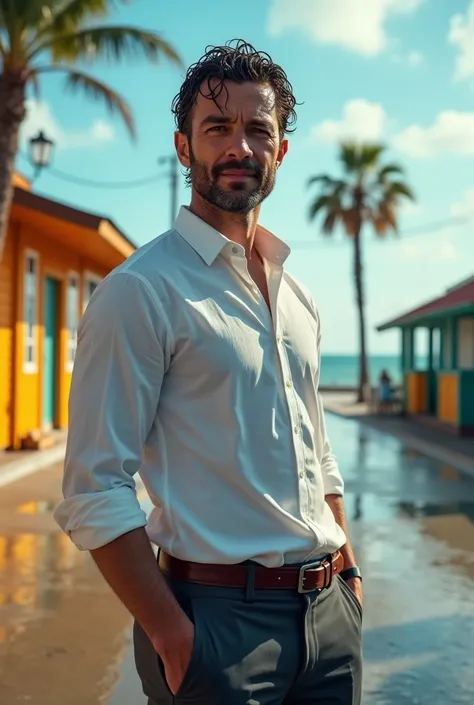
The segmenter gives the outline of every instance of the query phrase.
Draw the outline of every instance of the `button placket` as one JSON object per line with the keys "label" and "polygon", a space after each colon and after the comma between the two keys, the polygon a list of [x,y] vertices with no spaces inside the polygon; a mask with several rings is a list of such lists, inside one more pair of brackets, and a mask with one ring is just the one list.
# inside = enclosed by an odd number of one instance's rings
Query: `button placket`
{"label": "button placket", "polygon": [[293,382],[291,378],[291,370],[287,352],[285,348],[279,347],[278,352],[280,358],[284,382],[285,397],[287,402],[290,417],[292,424],[294,443],[296,466],[299,482],[304,483],[299,488],[299,503],[302,516],[309,513],[309,490],[306,473],[304,469],[305,461],[304,445],[301,430],[300,415],[298,407],[298,401]]}

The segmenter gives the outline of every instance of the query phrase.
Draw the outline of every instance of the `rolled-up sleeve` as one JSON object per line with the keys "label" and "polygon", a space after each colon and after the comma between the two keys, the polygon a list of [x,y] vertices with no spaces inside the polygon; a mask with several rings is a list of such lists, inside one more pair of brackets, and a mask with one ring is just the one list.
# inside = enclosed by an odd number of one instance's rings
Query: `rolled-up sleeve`
{"label": "rolled-up sleeve", "polygon": [[169,363],[170,349],[170,327],[157,296],[145,279],[134,273],[118,270],[104,280],[93,296],[80,323],[69,401],[69,426],[63,482],[64,499],[55,510],[55,519],[64,532],[68,534],[79,549],[92,550],[108,543],[127,532],[146,525],[147,519],[137,500],[134,475],[139,471],[142,452],[156,416],[163,376]]}
{"label": "rolled-up sleeve", "polygon": [[318,405],[320,425],[321,453],[320,461],[324,487],[324,493],[326,496],[330,494],[344,496],[344,482],[338,467],[337,461],[333,453],[326,429],[324,408],[320,394],[318,394]]}
{"label": "rolled-up sleeve", "polygon": [[321,395],[319,392],[319,380],[321,364],[321,331],[319,315],[314,304],[314,309],[318,324],[318,338],[317,342],[318,366],[318,377],[316,381],[317,405],[318,413],[319,441],[320,461],[325,495],[344,495],[344,482],[339,469],[337,461],[333,453],[327,431],[325,419],[325,413]]}

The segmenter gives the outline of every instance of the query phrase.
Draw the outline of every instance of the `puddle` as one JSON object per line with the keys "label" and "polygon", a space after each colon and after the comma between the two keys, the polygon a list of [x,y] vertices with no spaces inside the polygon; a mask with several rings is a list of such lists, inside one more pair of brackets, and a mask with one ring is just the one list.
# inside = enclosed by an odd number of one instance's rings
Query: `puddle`
{"label": "puddle", "polygon": [[474,523],[474,481],[444,462],[438,462],[406,446],[398,439],[353,421],[328,414],[327,419],[328,433],[346,483],[346,497],[351,519],[377,522],[383,518],[402,516],[418,519],[426,516],[461,515]]}
{"label": "puddle", "polygon": [[[397,439],[354,422],[327,415],[328,432],[346,483],[346,505],[353,542],[364,573],[365,605],[364,646],[366,675],[364,705],[461,705],[474,702],[474,513],[474,482],[445,463],[438,463],[405,446]],[[47,471],[19,487],[3,487],[0,499],[0,681],[0,704],[10,705],[29,700],[40,705],[145,705],[133,660],[129,615],[108,588],[87,552],[80,552],[53,524],[50,516],[60,496],[59,475],[49,476]],[[138,494],[145,512],[152,508],[142,488]]]}

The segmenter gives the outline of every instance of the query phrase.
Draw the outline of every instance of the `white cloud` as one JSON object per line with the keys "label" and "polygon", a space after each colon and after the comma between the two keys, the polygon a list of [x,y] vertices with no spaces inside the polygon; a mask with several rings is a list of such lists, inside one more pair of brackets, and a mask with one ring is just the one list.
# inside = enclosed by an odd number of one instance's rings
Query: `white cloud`
{"label": "white cloud", "polygon": [[89,128],[82,130],[66,131],[59,125],[47,103],[30,100],[27,103],[27,117],[22,126],[21,133],[21,141],[24,145],[28,139],[34,136],[41,130],[45,131],[46,136],[53,140],[57,149],[81,149],[99,146],[104,143],[112,141],[115,137],[114,128],[103,120],[96,120]]}
{"label": "white cloud", "polygon": [[474,112],[465,112],[450,110],[443,111],[438,114],[431,125],[413,124],[398,132],[393,132],[393,126],[383,106],[379,103],[374,103],[361,98],[348,101],[343,105],[341,118],[325,120],[312,127],[311,139],[326,142],[337,143],[343,140],[351,140],[361,142],[387,142],[395,149],[415,158],[426,158],[444,154],[467,155],[474,154]]}
{"label": "white cloud", "polygon": [[270,35],[279,36],[291,30],[300,31],[308,35],[314,41],[321,44],[334,45],[345,48],[365,56],[374,56],[385,50],[389,44],[389,38],[386,31],[386,24],[393,16],[403,14],[412,14],[424,0],[359,0],[302,0],[272,0],[268,15],[267,28]]}
{"label": "white cloud", "polygon": [[471,0],[470,4],[465,13],[457,13],[451,19],[448,37],[448,41],[456,47],[458,51],[455,68],[455,80],[464,80],[474,76],[474,0]]}
{"label": "white cloud", "polygon": [[453,216],[458,217],[472,216],[474,213],[474,186],[466,191],[464,195],[462,200],[458,202],[453,204],[450,209],[450,212]]}
{"label": "white cloud", "polygon": [[390,56],[391,61],[396,64],[408,66],[412,67],[416,67],[421,65],[425,62],[425,57],[423,53],[417,50],[413,50],[405,54],[397,52],[392,53]]}
{"label": "white cloud", "polygon": [[395,259],[405,262],[443,262],[456,261],[461,259],[462,253],[453,241],[452,235],[448,229],[443,233],[441,233],[434,237],[427,236],[417,239],[417,238],[401,240],[399,244],[393,246]]}
{"label": "white cloud", "polygon": [[409,65],[415,67],[420,65],[424,63],[425,59],[424,55],[419,51],[410,51],[407,57],[407,60]]}
{"label": "white cloud", "polygon": [[413,157],[429,157],[444,153],[461,154],[474,154],[474,112],[464,112],[448,110],[438,114],[432,125],[426,127],[414,124],[393,137],[392,144],[395,148]]}
{"label": "white cloud", "polygon": [[343,140],[378,142],[381,138],[386,128],[387,116],[382,106],[377,103],[372,103],[363,99],[355,99],[345,103],[341,120],[326,120],[312,128],[312,137],[325,142],[339,142]]}

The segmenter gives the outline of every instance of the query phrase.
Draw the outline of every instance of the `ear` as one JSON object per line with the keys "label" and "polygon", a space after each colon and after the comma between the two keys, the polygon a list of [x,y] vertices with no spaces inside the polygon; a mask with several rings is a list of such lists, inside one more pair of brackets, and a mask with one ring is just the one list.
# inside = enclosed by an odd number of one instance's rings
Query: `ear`
{"label": "ear", "polygon": [[289,144],[287,139],[283,139],[281,142],[278,153],[276,162],[278,167],[280,166],[284,159],[288,151]]}
{"label": "ear", "polygon": [[177,156],[181,164],[184,168],[190,168],[191,164],[190,162],[189,143],[187,136],[183,132],[176,131],[174,134],[174,142]]}

